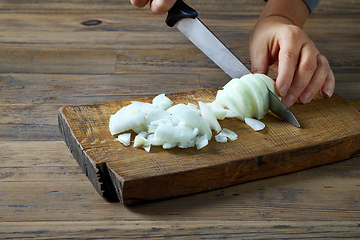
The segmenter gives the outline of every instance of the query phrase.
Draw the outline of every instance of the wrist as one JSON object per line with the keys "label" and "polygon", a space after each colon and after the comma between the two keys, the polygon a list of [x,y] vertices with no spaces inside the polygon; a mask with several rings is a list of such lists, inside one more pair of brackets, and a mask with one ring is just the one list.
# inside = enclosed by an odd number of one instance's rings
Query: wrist
{"label": "wrist", "polygon": [[282,17],[289,20],[291,23],[297,26],[302,28],[305,23],[306,20],[310,13],[310,11],[306,3],[302,0],[268,0],[266,5],[263,11],[260,16],[259,20],[263,19],[261,18],[266,18],[271,16]]}

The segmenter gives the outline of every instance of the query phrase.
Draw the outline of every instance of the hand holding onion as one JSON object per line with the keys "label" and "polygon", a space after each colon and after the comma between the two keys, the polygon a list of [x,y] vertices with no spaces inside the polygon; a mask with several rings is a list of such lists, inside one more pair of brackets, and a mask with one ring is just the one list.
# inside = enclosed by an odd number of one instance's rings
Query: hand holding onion
{"label": "hand holding onion", "polygon": [[276,84],[276,91],[283,99],[283,103],[287,106],[291,106],[298,100],[304,104],[310,102],[318,92],[325,98],[331,97],[334,91],[335,83],[335,78],[328,61],[319,51],[312,40],[306,34],[302,29],[309,14],[309,9],[303,0],[277,0],[275,1],[269,0],[259,18],[250,36],[250,53],[252,65],[252,72],[257,73],[268,74],[269,67],[273,68],[277,73]]}

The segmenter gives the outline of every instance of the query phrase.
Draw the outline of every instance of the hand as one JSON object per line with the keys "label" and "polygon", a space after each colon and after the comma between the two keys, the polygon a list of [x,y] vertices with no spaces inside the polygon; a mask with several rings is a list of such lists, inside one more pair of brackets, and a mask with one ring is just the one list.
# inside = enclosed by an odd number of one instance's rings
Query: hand
{"label": "hand", "polygon": [[150,9],[153,13],[158,14],[163,14],[169,11],[174,4],[175,4],[176,0],[130,0],[133,5],[137,7],[142,8],[148,4],[150,1]]}
{"label": "hand", "polygon": [[302,28],[310,12],[308,7],[303,0],[268,0],[250,36],[250,53],[252,64],[252,71],[267,74],[269,67],[275,68],[278,74],[276,81],[276,89],[278,94],[283,97],[284,105],[291,106],[298,100],[303,103],[309,103],[319,90],[321,95],[326,98],[330,97],[333,93],[335,85],[335,78],[327,60],[319,51],[309,37],[303,32]]}
{"label": "hand", "polygon": [[259,20],[252,33],[250,39],[250,52],[252,64],[252,71],[260,73],[267,74],[270,66],[274,64],[277,68],[278,75],[276,81],[276,88],[279,95],[283,97],[283,101],[285,105],[290,106],[294,104],[298,98],[301,103],[309,103],[319,90],[323,97],[328,98],[333,94],[335,83],[335,78],[327,60],[318,50],[315,45],[303,31],[300,27],[295,26],[290,20],[280,16],[270,16]]}

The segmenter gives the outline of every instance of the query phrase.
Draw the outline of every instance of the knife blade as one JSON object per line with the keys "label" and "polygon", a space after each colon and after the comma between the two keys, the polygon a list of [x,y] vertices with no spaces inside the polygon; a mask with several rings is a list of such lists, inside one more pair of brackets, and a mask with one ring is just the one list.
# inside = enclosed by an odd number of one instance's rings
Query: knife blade
{"label": "knife blade", "polygon": [[[241,61],[240,59],[236,57],[224,43],[214,35],[198,17],[198,12],[189,6],[181,0],[177,0],[173,7],[169,11],[166,20],[166,24],[171,27],[176,26],[179,31],[181,32],[195,45],[216,64],[227,74],[232,78],[239,78],[244,75],[252,73]],[[293,114],[269,88],[269,101],[270,103],[269,108],[273,113],[287,122],[295,126],[300,127],[300,125],[296,118]]]}

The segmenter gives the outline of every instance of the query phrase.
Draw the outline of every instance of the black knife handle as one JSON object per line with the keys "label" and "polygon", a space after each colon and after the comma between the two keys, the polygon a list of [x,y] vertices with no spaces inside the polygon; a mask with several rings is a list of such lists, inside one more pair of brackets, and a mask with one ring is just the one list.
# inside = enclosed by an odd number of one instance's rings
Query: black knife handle
{"label": "black knife handle", "polygon": [[177,0],[173,6],[168,12],[168,14],[165,22],[169,27],[173,27],[178,21],[184,18],[196,18],[198,15],[197,11],[192,8],[185,3],[181,0]]}

